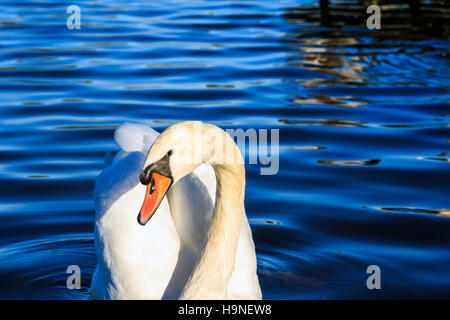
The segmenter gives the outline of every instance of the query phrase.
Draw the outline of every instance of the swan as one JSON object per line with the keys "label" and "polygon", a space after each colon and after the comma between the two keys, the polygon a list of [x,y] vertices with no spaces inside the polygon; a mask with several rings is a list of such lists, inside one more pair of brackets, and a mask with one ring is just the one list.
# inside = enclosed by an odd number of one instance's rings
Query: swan
{"label": "swan", "polygon": [[91,297],[97,299],[260,299],[262,295],[256,270],[257,266],[254,242],[244,207],[245,181],[245,170],[241,153],[231,137],[217,126],[196,121],[187,121],[174,124],[161,133],[143,125],[126,123],[116,129],[114,136],[120,150],[111,163],[96,179],[94,191],[95,217],[95,244],[97,263],[91,282]]}

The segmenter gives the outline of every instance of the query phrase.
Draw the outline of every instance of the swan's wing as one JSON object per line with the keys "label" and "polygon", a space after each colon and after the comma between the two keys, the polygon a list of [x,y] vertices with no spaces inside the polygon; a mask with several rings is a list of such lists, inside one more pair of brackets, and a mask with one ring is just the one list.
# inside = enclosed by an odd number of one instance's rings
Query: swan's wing
{"label": "swan's wing", "polygon": [[102,171],[96,180],[94,191],[94,202],[97,214],[101,214],[107,210],[119,197],[138,184],[139,180],[139,173],[142,168],[147,153],[159,133],[151,128],[140,124],[125,123],[115,130],[114,138],[121,150],[119,152],[112,161],[109,159],[109,166]]}
{"label": "swan's wing", "polygon": [[190,174],[183,178],[171,187],[167,195],[171,210],[171,213],[182,242],[184,246],[190,247],[193,251],[198,253],[201,251],[209,226],[214,206],[216,182],[214,171],[209,164],[202,164]]}
{"label": "swan's wing", "polygon": [[160,299],[163,295],[177,262],[180,242],[171,215],[167,199],[163,199],[151,220],[144,226],[139,225],[136,219],[145,194],[145,187],[139,183],[139,173],[142,167],[145,157],[142,152],[123,152],[124,156],[114,162],[100,174],[96,182],[94,196],[96,213],[95,234],[95,241],[98,266],[93,278],[91,286],[93,297],[113,299]]}
{"label": "swan's wing", "polygon": [[208,193],[210,199],[213,204],[215,203],[216,189],[216,178],[214,170],[211,165],[207,164],[202,164],[196,168],[193,172],[193,176],[194,174],[201,182],[206,189]]}
{"label": "swan's wing", "polygon": [[178,258],[179,246],[179,238],[174,227],[167,199],[163,199],[153,218],[143,227],[137,223],[136,218],[145,193],[145,187],[139,183],[139,173],[144,163],[145,154],[159,133],[145,126],[126,123],[117,129],[115,133],[115,140],[121,149],[110,165],[101,172],[96,181],[94,192],[94,199],[96,212],[95,239],[97,258],[98,264],[92,280],[91,291],[94,298],[122,299],[160,299],[170,279]]}
{"label": "swan's wing", "polygon": [[155,139],[159,136],[159,133],[153,129],[144,125],[125,122],[124,124],[123,124],[115,130],[114,137],[115,141],[122,150],[127,152],[131,152],[138,151],[144,153],[146,156],[148,152]]}
{"label": "swan's wing", "polygon": [[95,184],[93,197],[97,216],[97,219],[118,199],[125,193],[136,186],[139,182],[139,173],[142,168],[145,158],[144,154],[140,152],[132,152],[130,153],[121,151],[121,158],[115,160],[110,166],[103,170],[97,178]]}
{"label": "swan's wing", "polygon": [[236,257],[235,268],[229,282],[227,294],[227,299],[238,300],[243,299],[258,300],[262,299],[262,295],[257,274],[257,262],[254,243],[250,226],[244,209]]}

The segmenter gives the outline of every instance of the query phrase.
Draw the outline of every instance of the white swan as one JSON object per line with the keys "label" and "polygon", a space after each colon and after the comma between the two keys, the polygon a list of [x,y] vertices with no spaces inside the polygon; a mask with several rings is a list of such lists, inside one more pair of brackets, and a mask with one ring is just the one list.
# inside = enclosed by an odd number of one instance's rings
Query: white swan
{"label": "white swan", "polygon": [[[244,208],[245,171],[241,154],[231,137],[218,127],[200,122],[181,122],[167,128],[159,137],[157,132],[145,126],[125,123],[115,131],[115,140],[122,150],[115,157],[111,165],[102,172],[96,181],[94,196],[96,210],[95,225],[95,243],[98,263],[91,284],[91,296],[96,299],[261,299],[261,292],[256,271],[256,256],[251,232]],[[151,145],[147,158],[144,157]]]}

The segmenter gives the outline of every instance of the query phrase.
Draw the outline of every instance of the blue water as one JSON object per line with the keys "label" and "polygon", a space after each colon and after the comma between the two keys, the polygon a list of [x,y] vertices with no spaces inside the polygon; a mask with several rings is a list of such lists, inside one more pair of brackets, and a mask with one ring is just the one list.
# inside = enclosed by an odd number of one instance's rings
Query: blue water
{"label": "blue water", "polygon": [[[448,10],[428,0],[418,13],[406,6],[386,7],[382,14],[382,30],[370,31],[365,28],[366,11],[355,1],[341,1],[329,13],[319,10],[317,1],[75,1],[82,11],[80,31],[66,29],[66,1],[0,1],[0,298],[39,299],[89,299],[89,284],[96,262],[93,238],[94,214],[92,192],[96,176],[105,166],[105,156],[119,150],[113,141],[113,130],[125,121],[143,123],[159,130],[181,120],[202,120],[227,128],[280,129],[280,162],[278,175],[261,176],[260,165],[247,165],[246,207],[256,244],[258,270],[264,299],[425,298],[450,298],[450,140]],[[79,264],[82,272],[82,289],[69,291],[66,286],[66,267]],[[374,264],[381,268],[381,290],[366,289],[367,267]]]}

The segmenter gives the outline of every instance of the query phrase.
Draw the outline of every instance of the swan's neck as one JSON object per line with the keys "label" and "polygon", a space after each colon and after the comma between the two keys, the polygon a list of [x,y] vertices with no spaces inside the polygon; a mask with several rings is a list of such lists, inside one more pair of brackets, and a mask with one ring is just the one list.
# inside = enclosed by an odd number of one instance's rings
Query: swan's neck
{"label": "swan's neck", "polygon": [[[211,163],[215,171],[217,183],[216,192],[216,200],[211,225],[206,242],[205,246],[191,276],[184,289],[180,299],[221,299],[225,298],[227,292],[229,280],[234,270],[237,249],[244,208],[245,180],[245,171],[243,163],[225,164],[219,164]],[[240,152],[233,141],[233,147],[234,152]],[[240,153],[236,157],[242,160]]]}

